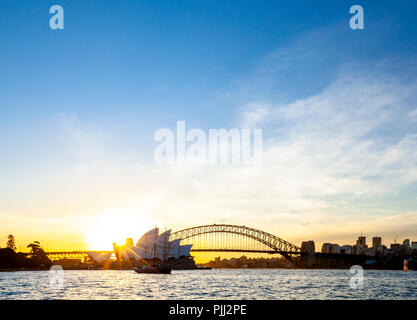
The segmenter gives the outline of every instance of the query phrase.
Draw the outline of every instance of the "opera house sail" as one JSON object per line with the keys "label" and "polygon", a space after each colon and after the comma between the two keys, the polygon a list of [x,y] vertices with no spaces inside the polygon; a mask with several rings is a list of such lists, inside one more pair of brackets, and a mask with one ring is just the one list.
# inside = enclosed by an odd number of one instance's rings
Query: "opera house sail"
{"label": "opera house sail", "polygon": [[[129,238],[124,245],[120,246],[113,244],[114,249],[114,253],[117,259],[126,261],[131,260],[139,261],[140,260],[151,260],[156,259],[163,261],[174,260],[190,256],[190,251],[193,245],[180,245],[181,240],[177,239],[170,241],[169,240],[171,233],[171,229],[160,234],[158,228],[154,228],[145,233],[137,242],[136,245],[133,245],[133,240]],[[88,252],[88,255],[95,261],[99,263],[110,260],[111,254],[100,254],[93,252]]]}

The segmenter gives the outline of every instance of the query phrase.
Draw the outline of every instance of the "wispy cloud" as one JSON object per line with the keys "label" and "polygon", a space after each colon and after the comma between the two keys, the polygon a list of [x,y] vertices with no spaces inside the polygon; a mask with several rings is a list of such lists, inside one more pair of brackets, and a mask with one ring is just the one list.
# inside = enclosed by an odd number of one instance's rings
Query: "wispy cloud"
{"label": "wispy cloud", "polygon": [[417,98],[417,83],[405,84],[393,79],[386,79],[378,74],[359,77],[343,74],[321,92],[316,95],[272,108],[263,131],[283,128],[279,137],[271,135],[268,142],[269,147],[264,158],[266,162],[270,161],[271,166],[282,170],[289,181],[301,186],[302,194],[322,196],[339,194],[352,195],[376,195],[398,191],[398,189],[416,181],[417,157],[416,158],[417,131],[407,115],[408,106],[407,101]]}
{"label": "wispy cloud", "polygon": [[[385,197],[391,197],[417,181],[417,132],[414,121],[410,114],[414,109],[413,101],[417,101],[417,81],[404,82],[398,77],[375,68],[360,67],[361,72],[341,67],[339,74],[323,88],[314,94],[285,103],[264,102],[275,100],[265,93],[261,100],[251,99],[243,106],[239,117],[243,126],[262,128],[265,135],[263,169],[248,175],[247,168],[232,166],[162,166],[134,161],[126,161],[124,154],[130,150],[96,149],[94,141],[106,141],[100,132],[80,123],[69,131],[75,138],[79,137],[81,154],[91,155],[90,149],[102,150],[97,154],[93,152],[93,162],[90,156],[85,157],[84,190],[92,190],[95,199],[101,199],[100,205],[94,213],[107,212],[106,208],[111,208],[112,213],[127,207],[134,208],[155,221],[162,221],[175,228],[204,223],[214,223],[224,219],[229,222],[256,226],[277,234],[297,241],[306,236],[339,234],[343,237],[356,232],[375,231],[391,234],[390,228],[408,229],[401,218],[406,214],[408,221],[414,221],[415,213],[396,208],[388,210],[382,204]],[[149,203],[148,199],[154,199],[145,209],[140,203]],[[108,184],[99,179],[100,175],[105,176]],[[372,203],[371,208],[363,203]]]}
{"label": "wispy cloud", "polygon": [[[393,72],[398,61],[388,59],[366,63],[354,62],[342,63],[347,56],[346,45],[334,45],[339,34],[320,30],[300,37],[287,47],[278,49],[263,59],[253,74],[237,81],[234,88],[224,97],[242,106],[236,120],[240,127],[263,128],[263,168],[253,173],[241,166],[160,166],[134,158],[133,151],[141,147],[140,136],[136,144],[119,143],[118,132],[106,131],[76,115],[60,115],[59,120],[66,139],[62,148],[69,149],[72,157],[55,181],[41,187],[50,200],[42,212],[62,216],[65,224],[68,216],[76,217],[75,223],[89,223],[91,216],[123,214],[124,219],[141,215],[148,224],[163,223],[174,228],[222,221],[254,226],[297,242],[307,237],[315,239],[344,238],[359,232],[377,232],[392,236],[394,228],[416,236],[417,213],[415,196],[402,198],[413,210],[394,205],[385,208],[385,203],[417,182],[417,129],[416,125],[417,75],[400,66]],[[329,60],[337,62],[329,66]]]}

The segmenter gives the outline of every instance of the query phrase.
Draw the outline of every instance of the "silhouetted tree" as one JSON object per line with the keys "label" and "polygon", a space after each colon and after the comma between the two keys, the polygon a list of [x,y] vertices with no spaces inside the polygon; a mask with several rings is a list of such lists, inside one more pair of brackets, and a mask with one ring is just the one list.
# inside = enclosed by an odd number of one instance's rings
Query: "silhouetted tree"
{"label": "silhouetted tree", "polygon": [[9,248],[13,250],[14,251],[16,251],[16,248],[14,236],[11,234],[9,234],[8,237],[8,239],[7,243],[6,248]]}
{"label": "silhouetted tree", "polygon": [[32,249],[31,250],[28,258],[26,253],[16,253],[14,249],[15,249],[13,236],[9,235],[9,240],[6,248],[0,248],[0,269],[28,268],[31,269],[35,268],[37,269],[41,268],[43,269],[48,268],[53,264],[41,247],[39,242],[35,241],[29,244],[27,247]]}
{"label": "silhouetted tree", "polygon": [[49,259],[44,251],[41,247],[39,241],[35,241],[31,243],[26,247],[32,248],[31,249],[30,253],[31,257],[31,264],[35,265],[36,266],[43,266],[48,267],[52,265],[52,263],[50,259]]}
{"label": "silhouetted tree", "polygon": [[37,255],[42,251],[43,251],[40,245],[40,243],[39,241],[35,241],[31,243],[26,247],[31,248],[31,250],[30,252],[32,256],[36,256]]}

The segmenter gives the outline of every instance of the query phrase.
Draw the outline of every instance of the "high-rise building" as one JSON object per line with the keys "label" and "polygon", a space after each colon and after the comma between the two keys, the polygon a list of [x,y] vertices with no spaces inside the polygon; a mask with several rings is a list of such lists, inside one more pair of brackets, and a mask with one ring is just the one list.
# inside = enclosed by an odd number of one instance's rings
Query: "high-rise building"
{"label": "high-rise building", "polygon": [[382,238],[380,237],[373,237],[372,240],[372,248],[376,250],[377,250],[380,245],[381,247],[382,242]]}
{"label": "high-rise building", "polygon": [[329,251],[329,253],[334,254],[340,254],[340,246],[337,244],[330,244]]}
{"label": "high-rise building", "polygon": [[359,236],[357,241],[356,244],[361,247],[364,248],[366,248],[367,247],[366,242],[366,237],[364,236]]}
{"label": "high-rise building", "polygon": [[344,245],[340,247],[340,252],[344,254],[352,254],[353,250],[353,249],[351,245]]}
{"label": "high-rise building", "polygon": [[395,243],[390,245],[390,249],[392,253],[398,253],[402,251],[403,247],[401,244]]}
{"label": "high-rise building", "polygon": [[412,242],[411,247],[412,249],[417,250],[417,242]]}
{"label": "high-rise building", "polygon": [[324,243],[322,246],[322,253],[339,254],[340,254],[340,246],[337,244],[328,243]]}
{"label": "high-rise building", "polygon": [[387,248],[386,246],[382,245],[379,246],[379,247],[375,249],[375,251],[376,255],[380,255],[381,256],[386,254],[388,249]]}
{"label": "high-rise building", "polygon": [[306,241],[302,242],[301,248],[301,252],[310,253],[314,253],[315,251],[315,245],[314,241],[310,240],[311,241]]}
{"label": "high-rise building", "polygon": [[405,249],[409,249],[410,247],[410,240],[409,239],[405,239],[403,242],[403,246]]}
{"label": "high-rise building", "polygon": [[352,254],[360,255],[362,254],[362,250],[361,246],[357,245],[353,245],[352,248]]}
{"label": "high-rise building", "polygon": [[324,253],[330,253],[330,248],[331,244],[329,243],[323,243],[321,252]]}

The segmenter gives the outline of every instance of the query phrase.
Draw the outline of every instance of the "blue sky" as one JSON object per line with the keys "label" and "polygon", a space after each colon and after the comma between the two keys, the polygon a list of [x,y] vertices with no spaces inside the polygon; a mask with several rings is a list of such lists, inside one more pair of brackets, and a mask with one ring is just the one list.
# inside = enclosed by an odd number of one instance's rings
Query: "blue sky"
{"label": "blue sky", "polygon": [[[417,3],[413,1],[203,1],[4,1],[0,3],[0,145],[3,155],[0,159],[0,209],[1,233],[19,232],[14,217],[24,229],[33,228],[32,235],[52,243],[53,235],[43,235],[44,227],[52,226],[57,233],[80,234],[74,242],[81,247],[85,244],[82,227],[88,218],[108,215],[112,212],[142,212],[152,228],[154,221],[174,227],[210,222],[224,218],[231,223],[253,225],[297,242],[307,237],[337,241],[348,240],[359,232],[381,233],[388,238],[398,234],[417,238],[416,191],[416,103]],[[238,168],[197,168],[154,168],[154,132],[162,127],[174,128],[177,120],[185,120],[188,127],[208,128],[261,127],[264,133],[265,164],[262,175],[242,179]],[[49,30],[49,7],[54,4],[63,5],[65,18],[65,30]],[[361,4],[365,12],[365,30],[351,30],[349,9],[352,4]],[[362,231],[355,228],[364,224],[362,218],[370,223]],[[302,179],[310,174],[308,183]]]}

